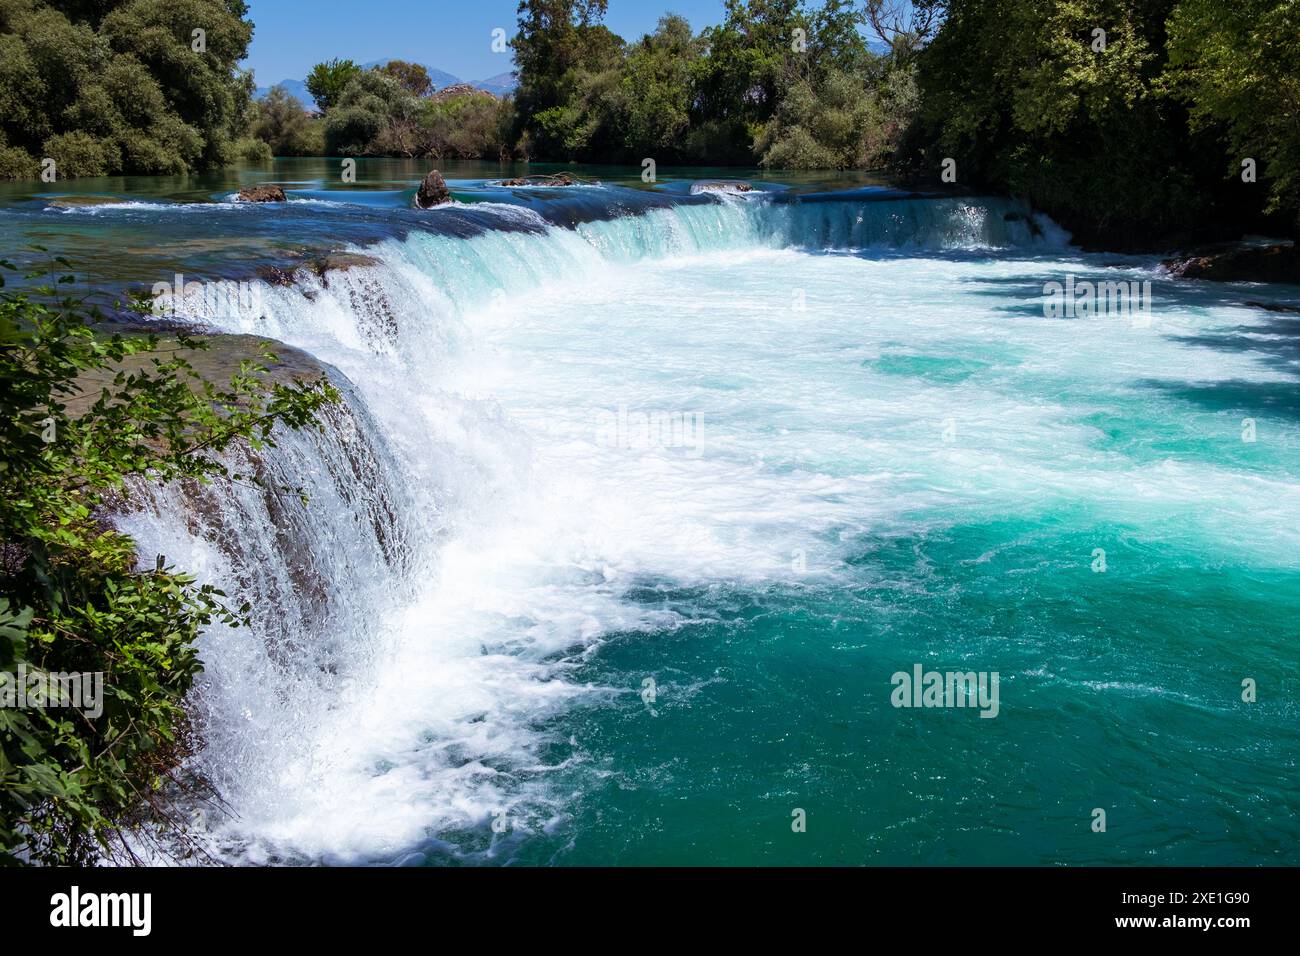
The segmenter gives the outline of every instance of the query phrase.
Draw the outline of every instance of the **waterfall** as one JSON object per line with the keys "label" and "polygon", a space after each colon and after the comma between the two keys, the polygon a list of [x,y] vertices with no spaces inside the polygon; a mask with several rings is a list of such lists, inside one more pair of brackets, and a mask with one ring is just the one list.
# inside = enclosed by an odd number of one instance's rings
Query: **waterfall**
{"label": "waterfall", "polygon": [[[593,282],[614,267],[677,257],[761,250],[972,252],[991,248],[1060,245],[1065,237],[1011,201],[962,199],[782,201],[748,196],[715,198],[564,226],[523,208],[484,204],[477,211],[500,225],[473,235],[440,233],[435,210],[426,229],[360,249],[374,262],[318,274],[302,270],[289,286],[260,282],[256,306],[217,313],[198,301],[181,311],[205,327],[278,339],[315,356],[345,394],[318,430],[278,434],[278,445],[243,464],[265,478],[264,486],[219,483],[145,490],[118,523],[138,540],[146,564],[158,553],[253,607],[251,628],[214,627],[200,639],[203,665],[191,702],[203,746],[194,761],[229,810],[199,818],[213,854],[238,862],[420,862],[443,854],[489,857],[504,851],[482,825],[504,814],[545,828],[563,815],[565,797],[548,786],[547,719],[581,699],[622,692],[568,681],[574,657],[605,633],[674,626],[673,612],[623,601],[625,586],[590,539],[564,523],[565,498],[534,459],[529,430],[502,413],[491,396],[492,361],[479,330],[519,320],[514,298],[537,288]],[[302,485],[309,502],[269,489]]]}

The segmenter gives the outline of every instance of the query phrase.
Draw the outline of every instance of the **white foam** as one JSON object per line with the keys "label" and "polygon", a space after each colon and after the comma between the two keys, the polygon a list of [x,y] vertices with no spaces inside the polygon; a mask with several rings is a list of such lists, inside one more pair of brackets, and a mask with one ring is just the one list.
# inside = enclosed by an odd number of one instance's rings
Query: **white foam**
{"label": "white foam", "polygon": [[[214,845],[236,860],[394,861],[430,849],[446,831],[480,826],[505,811],[523,834],[540,830],[565,806],[539,760],[547,721],[577,699],[630,690],[581,686],[566,678],[581,654],[609,634],[677,627],[682,617],[628,597],[636,584],[836,585],[850,580],[843,560],[868,537],[1070,506],[1094,509],[1109,521],[1164,528],[1168,537],[1244,561],[1300,553],[1300,530],[1281,518],[1300,509],[1300,486],[1285,472],[1244,473],[1189,456],[1136,461],[1103,440],[1087,416],[1099,412],[1177,424],[1190,413],[1151,382],[1282,381],[1257,355],[1198,349],[1179,338],[1240,323],[1236,310],[1163,304],[1149,329],[1114,319],[1049,320],[1034,312],[1044,277],[1099,267],[1081,259],[818,255],[774,247],[773,233],[744,211],[718,204],[538,234],[498,231],[467,240],[421,234],[366,250],[383,262],[265,290],[262,314],[204,318],[226,328],[272,336],[307,349],[347,374],[401,521],[407,572],[384,571],[374,538],[353,519],[359,505],[324,479],[342,450],[299,444],[285,466],[314,476],[306,535],[321,542],[325,589],[350,591],[328,634],[309,630],[278,646],[256,632],[205,636],[207,672],[197,701],[211,742],[200,760],[238,816],[214,823]],[[654,445],[610,439],[608,423],[622,411],[699,416],[698,442]],[[232,528],[292,590],[291,557],[276,552],[276,530],[249,499]],[[129,525],[145,547],[182,557],[200,545],[167,509]],[[988,214],[951,206],[944,235],[960,248],[991,234]],[[1235,440],[1232,417],[1190,410],[1211,439]],[[1279,440],[1295,441],[1295,426],[1270,419]],[[214,562],[211,577],[223,581],[236,569]]]}

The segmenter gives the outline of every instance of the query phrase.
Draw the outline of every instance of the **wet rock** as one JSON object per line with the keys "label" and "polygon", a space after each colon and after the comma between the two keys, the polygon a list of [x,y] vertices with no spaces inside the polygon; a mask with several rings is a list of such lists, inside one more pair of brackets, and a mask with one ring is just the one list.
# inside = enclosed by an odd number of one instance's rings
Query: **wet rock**
{"label": "wet rock", "polygon": [[553,174],[542,174],[531,176],[515,178],[501,181],[500,185],[509,187],[532,186],[574,186],[578,181],[574,176],[566,172]]}
{"label": "wet rock", "polygon": [[322,276],[329,271],[343,271],[354,268],[363,268],[376,266],[380,264],[379,260],[371,256],[359,253],[343,252],[335,252],[317,259],[311,263],[311,267],[317,274]]}
{"label": "wet rock", "polygon": [[257,270],[258,277],[270,284],[280,286],[288,286],[294,283],[294,270],[275,266],[263,266]]}
{"label": "wet rock", "polygon": [[1300,250],[1293,244],[1276,243],[1262,246],[1236,246],[1189,256],[1182,256],[1166,260],[1162,263],[1172,276],[1180,278],[1207,279],[1217,281],[1239,281],[1300,283]]}
{"label": "wet rock", "polygon": [[53,199],[47,204],[51,207],[61,209],[71,209],[120,204],[129,201],[120,197],[87,195],[85,196],[66,196]]}
{"label": "wet rock", "polygon": [[428,209],[451,202],[451,195],[444,178],[438,170],[431,170],[424,178],[420,185],[415,198],[416,208]]}
{"label": "wet rock", "polygon": [[[327,287],[329,274],[335,272],[341,272],[356,268],[365,268],[379,265],[380,261],[373,257],[359,253],[345,252],[335,252],[309,259],[300,264],[266,265],[257,269],[257,277],[270,284],[278,286],[291,286],[297,282],[300,270],[309,271],[322,279]],[[304,294],[308,294],[311,290],[304,290]]]}
{"label": "wet rock", "polygon": [[727,181],[708,181],[694,183],[691,188],[692,193],[710,192],[731,193],[746,193],[754,191],[754,186],[748,182],[740,181]]}
{"label": "wet rock", "polygon": [[244,202],[286,202],[286,196],[281,186],[271,184],[242,187],[238,194],[237,201]]}
{"label": "wet rock", "polygon": [[[202,379],[224,387],[238,373],[244,360],[253,360],[268,365],[268,383],[286,385],[330,375],[330,370],[307,353],[284,343],[253,335],[199,332],[198,336],[209,346],[201,350],[183,350],[183,355]],[[152,360],[158,353],[142,352],[128,357],[103,369],[86,369],[76,379],[76,391],[64,401],[69,412],[74,418],[89,409],[105,387],[110,387],[117,373],[153,372]],[[158,348],[168,356],[178,348],[175,341],[162,334]],[[157,332],[156,323],[149,322],[141,325],[138,330],[141,335]],[[262,346],[268,346],[276,357],[274,362],[265,362],[262,353]],[[185,330],[191,335],[196,334],[192,326]],[[192,383],[197,391],[199,383]]]}
{"label": "wet rock", "polygon": [[1246,301],[1244,304],[1249,307],[1259,308],[1267,311],[1279,313],[1289,313],[1300,314],[1300,306],[1295,306],[1276,303],[1269,303],[1257,301]]}

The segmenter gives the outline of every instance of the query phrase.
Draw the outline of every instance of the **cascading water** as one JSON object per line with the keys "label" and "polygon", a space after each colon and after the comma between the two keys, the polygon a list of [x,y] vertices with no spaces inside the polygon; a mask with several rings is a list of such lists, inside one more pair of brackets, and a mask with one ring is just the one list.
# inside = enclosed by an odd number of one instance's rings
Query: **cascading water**
{"label": "cascading water", "polygon": [[[767,672],[765,663],[716,662],[686,638],[705,630],[713,647],[770,616],[799,634],[799,618],[899,630],[883,643],[847,632],[822,665],[836,673],[836,650],[888,661],[887,644],[916,660],[930,649],[911,615],[940,615],[926,600],[946,586],[925,552],[965,523],[1022,522],[1010,537],[1021,544],[1047,532],[1049,511],[1105,518],[1117,536],[1153,520],[1168,531],[1163,546],[1263,564],[1296,534],[1260,514],[1234,519],[1187,506],[1209,470],[1226,504],[1265,493],[1278,509],[1300,509],[1289,460],[1267,460],[1248,478],[1206,455],[1139,464],[1098,443],[1099,423],[1130,401],[1137,378],[1177,380],[1205,369],[1185,337],[1239,319],[1191,301],[1156,333],[1136,328],[1031,323],[1015,311],[1063,267],[1152,276],[1150,262],[1080,263],[1057,228],[1008,200],[818,198],[797,202],[745,195],[560,226],[518,206],[475,207],[497,226],[464,236],[429,227],[363,249],[376,262],[261,286],[257,310],[189,314],[204,325],[288,342],[332,369],[347,397],[322,431],[288,435],[256,465],[281,484],[305,486],[309,504],[251,487],[165,488],[121,520],[146,554],[162,553],[255,608],[252,629],[206,633],[194,708],[205,743],[196,765],[215,784],[230,812],[206,818],[213,852],[235,862],[656,861],[655,852],[625,833],[658,818],[635,803],[646,788],[677,792],[716,818],[700,724],[644,753],[645,712],[658,732]],[[1030,633],[1009,648],[974,624],[958,625],[961,655],[998,655],[1026,681],[1076,681]],[[737,738],[764,784],[794,773],[768,745]],[[1262,383],[1276,380],[1245,355],[1219,357],[1215,375]],[[694,430],[629,434],[627,422],[660,411]],[[817,724],[795,684],[774,711]],[[991,544],[952,563],[969,574],[1013,544]],[[846,822],[839,838],[869,848],[873,841]],[[1186,688],[1171,650],[1164,684]],[[712,719],[761,706],[741,696]],[[975,772],[995,775],[993,758],[974,756]],[[1083,364],[1068,382],[1058,369],[1067,357]],[[655,643],[677,647],[681,659],[661,658]],[[779,641],[760,629],[754,648]],[[728,777],[744,788],[749,765]],[[1175,430],[1164,406],[1153,417]],[[712,847],[697,862],[726,858]]]}

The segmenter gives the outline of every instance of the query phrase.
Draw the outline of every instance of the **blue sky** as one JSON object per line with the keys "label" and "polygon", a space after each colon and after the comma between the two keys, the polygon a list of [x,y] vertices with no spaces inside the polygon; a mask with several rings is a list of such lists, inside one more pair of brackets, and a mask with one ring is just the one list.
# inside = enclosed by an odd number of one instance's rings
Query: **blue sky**
{"label": "blue sky", "polygon": [[[472,82],[510,70],[510,55],[491,52],[492,29],[501,27],[511,36],[515,33],[517,0],[314,0],[248,0],[255,33],[245,65],[254,69],[258,84],[264,86],[286,79],[303,79],[313,63],[336,57],[350,58],[359,63],[388,58],[406,59],[424,63]],[[723,0],[610,0],[605,23],[625,39],[634,39],[651,30],[665,11],[685,16],[696,30],[723,19]]]}

